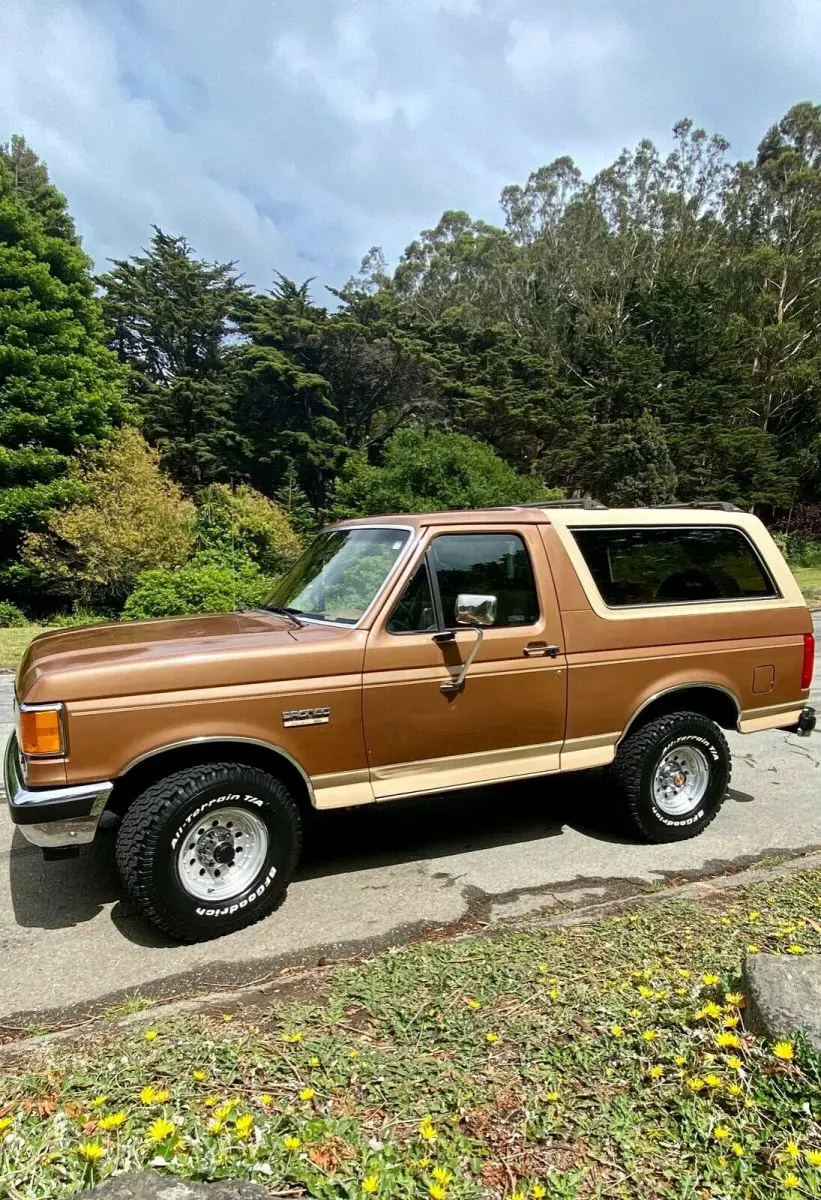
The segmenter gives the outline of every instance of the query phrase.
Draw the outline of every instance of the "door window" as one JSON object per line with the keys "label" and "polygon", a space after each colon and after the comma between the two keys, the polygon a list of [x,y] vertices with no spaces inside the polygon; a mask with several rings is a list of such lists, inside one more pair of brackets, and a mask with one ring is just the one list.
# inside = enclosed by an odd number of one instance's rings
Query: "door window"
{"label": "door window", "polygon": [[497,615],[494,627],[526,626],[536,623],[539,615],[539,604],[529,556],[522,538],[516,534],[502,533],[479,533],[475,534],[442,534],[432,541],[429,553],[441,603],[441,610],[446,628],[454,626],[457,596],[462,593],[493,595],[497,597]]}

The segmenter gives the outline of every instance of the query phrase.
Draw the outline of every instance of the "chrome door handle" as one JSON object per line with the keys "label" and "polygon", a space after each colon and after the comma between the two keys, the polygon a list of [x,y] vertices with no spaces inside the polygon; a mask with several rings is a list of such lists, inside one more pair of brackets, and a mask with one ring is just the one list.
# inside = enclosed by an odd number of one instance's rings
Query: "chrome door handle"
{"label": "chrome door handle", "polygon": [[538,642],[533,642],[525,645],[523,652],[526,657],[534,657],[543,656],[555,658],[560,654],[560,647],[556,645]]}

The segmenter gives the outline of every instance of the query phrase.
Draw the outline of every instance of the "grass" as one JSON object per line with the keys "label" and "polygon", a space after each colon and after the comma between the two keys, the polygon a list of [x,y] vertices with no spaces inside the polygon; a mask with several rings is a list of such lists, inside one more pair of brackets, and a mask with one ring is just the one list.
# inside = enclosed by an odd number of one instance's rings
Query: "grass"
{"label": "grass", "polygon": [[806,871],[708,902],[663,903],[581,927],[497,933],[493,938],[427,941],[321,976],[300,997],[270,1010],[162,1020],[148,1016],[80,1048],[51,1047],[0,1079],[0,1170],[4,1197],[29,1198],[64,1195],[117,1171],[155,1167],[167,1175],[195,1179],[254,1178],[279,1196],[401,1200],[511,1200],[515,1197],[770,1200],[775,1196],[821,1197],[821,1059],[801,1040],[771,1045],[745,1032],[738,969],[750,947],[795,955],[821,948],[821,871]]}
{"label": "grass", "polygon": [[35,636],[51,627],[34,624],[28,624],[20,627],[0,628],[0,669],[16,669],[19,664],[28,645]]}
{"label": "grass", "polygon": [[793,573],[803,592],[808,604],[815,605],[821,604],[821,565],[811,567],[792,567]]}

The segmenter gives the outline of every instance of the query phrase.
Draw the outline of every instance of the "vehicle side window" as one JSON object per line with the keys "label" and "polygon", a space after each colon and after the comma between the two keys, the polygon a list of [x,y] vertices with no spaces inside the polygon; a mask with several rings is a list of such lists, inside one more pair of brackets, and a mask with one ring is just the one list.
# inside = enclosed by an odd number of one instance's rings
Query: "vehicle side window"
{"label": "vehicle side window", "polygon": [[497,599],[496,627],[525,626],[536,623],[539,613],[539,604],[529,556],[522,537],[506,533],[440,534],[431,543],[430,554],[440,594],[445,627],[454,625],[457,596],[462,593],[495,595]]}
{"label": "vehicle side window", "polygon": [[387,628],[390,633],[434,631],[437,629],[435,610],[426,563],[423,561],[407,584],[388,621]]}
{"label": "vehicle side window", "polygon": [[629,529],[597,527],[577,528],[572,532],[604,601],[610,607],[772,598],[779,594],[763,563],[749,540],[741,530],[723,526],[667,528],[640,526]]}

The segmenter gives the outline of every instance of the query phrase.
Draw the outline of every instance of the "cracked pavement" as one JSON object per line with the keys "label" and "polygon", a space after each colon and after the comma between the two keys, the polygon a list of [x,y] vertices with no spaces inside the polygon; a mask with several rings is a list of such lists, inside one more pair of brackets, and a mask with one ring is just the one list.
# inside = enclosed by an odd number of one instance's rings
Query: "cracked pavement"
{"label": "cracked pavement", "polygon": [[[700,838],[677,844],[650,847],[625,840],[611,816],[606,775],[592,772],[315,816],[307,831],[303,864],[280,909],[261,924],[217,941],[193,946],[174,945],[143,924],[122,898],[113,866],[113,832],[107,829],[78,859],[49,863],[14,830],[3,805],[0,821],[0,1024],[19,1028],[68,1014],[79,1017],[134,992],[165,999],[268,979],[287,963],[307,965],[402,943],[433,928],[464,927],[630,895],[673,881],[705,878],[778,854],[794,854],[821,846],[821,732],[805,740],[777,732],[749,737],[729,736],[735,757],[731,792],[719,817]],[[4,745],[11,723],[12,677],[0,674],[0,737]],[[821,671],[815,671],[813,702],[821,708]],[[821,619],[816,615],[816,635],[821,641]]]}

